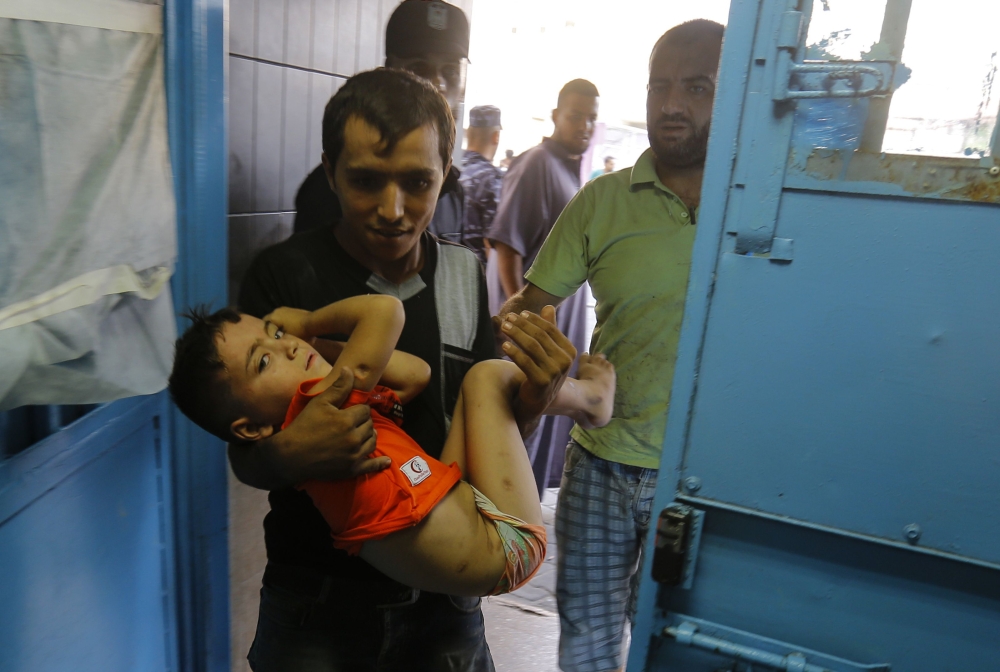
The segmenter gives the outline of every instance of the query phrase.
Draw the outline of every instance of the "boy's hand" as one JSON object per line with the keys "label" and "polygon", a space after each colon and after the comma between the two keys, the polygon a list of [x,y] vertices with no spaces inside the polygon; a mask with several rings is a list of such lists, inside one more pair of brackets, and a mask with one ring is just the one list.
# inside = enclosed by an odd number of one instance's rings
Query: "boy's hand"
{"label": "boy's hand", "polygon": [[285,307],[280,307],[264,317],[264,321],[274,324],[286,333],[290,334],[303,339],[314,338],[315,334],[310,333],[310,324],[312,315],[311,311]]}
{"label": "boy's hand", "polygon": [[525,311],[519,315],[509,314],[501,325],[503,335],[510,339],[502,344],[502,350],[524,372],[526,379],[520,388],[515,414],[523,434],[530,432],[540,416],[555,398],[565,380],[577,354],[574,346],[555,324],[555,308],[550,305],[542,308],[541,316]]}

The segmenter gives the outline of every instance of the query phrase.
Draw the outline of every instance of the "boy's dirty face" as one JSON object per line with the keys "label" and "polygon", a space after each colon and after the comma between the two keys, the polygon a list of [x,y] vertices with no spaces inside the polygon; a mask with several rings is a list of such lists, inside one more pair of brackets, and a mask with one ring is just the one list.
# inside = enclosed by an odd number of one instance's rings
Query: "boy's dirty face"
{"label": "boy's dirty face", "polygon": [[218,353],[227,370],[232,395],[252,423],[263,426],[281,426],[290,402],[300,384],[305,381],[326,376],[333,368],[308,343],[294,336],[284,333],[275,325],[243,313],[240,322],[226,324],[217,340]]}

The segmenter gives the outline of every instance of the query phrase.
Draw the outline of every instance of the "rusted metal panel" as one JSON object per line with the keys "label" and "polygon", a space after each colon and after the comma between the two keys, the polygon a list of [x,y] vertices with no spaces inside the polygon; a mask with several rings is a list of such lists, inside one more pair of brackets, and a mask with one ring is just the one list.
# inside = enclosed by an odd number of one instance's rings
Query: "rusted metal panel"
{"label": "rusted metal panel", "polygon": [[[1000,158],[976,159],[907,155],[877,154],[860,151],[846,153],[839,150],[816,149],[803,160],[793,155],[790,161],[790,173],[795,173],[798,179],[789,181],[789,186],[830,191],[859,191],[871,193],[891,193],[897,195],[993,203],[1000,203]],[[894,186],[898,189],[873,188],[876,185]],[[870,188],[857,188],[865,185]]]}

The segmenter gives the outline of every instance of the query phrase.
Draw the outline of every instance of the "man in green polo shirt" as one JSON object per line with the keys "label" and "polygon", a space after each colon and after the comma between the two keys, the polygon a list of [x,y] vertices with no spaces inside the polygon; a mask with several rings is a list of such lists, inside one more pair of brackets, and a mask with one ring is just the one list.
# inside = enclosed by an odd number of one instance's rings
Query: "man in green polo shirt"
{"label": "man in green polo shirt", "polygon": [[526,310],[537,312],[546,304],[557,305],[588,280],[597,301],[597,324],[591,342],[591,353],[604,353],[617,369],[617,390],[612,421],[603,428],[588,430],[575,426],[567,452],[557,511],[558,571],[557,593],[561,623],[560,666],[565,672],[601,672],[621,669],[623,628],[632,615],[642,544],[649,525],[686,292],[724,26],[707,20],[695,20],[672,28],[658,40],[651,53],[647,99],[647,123],[650,146],[633,167],[599,177],[584,186],[561,214],[527,274],[525,287],[505,304],[499,315]]}

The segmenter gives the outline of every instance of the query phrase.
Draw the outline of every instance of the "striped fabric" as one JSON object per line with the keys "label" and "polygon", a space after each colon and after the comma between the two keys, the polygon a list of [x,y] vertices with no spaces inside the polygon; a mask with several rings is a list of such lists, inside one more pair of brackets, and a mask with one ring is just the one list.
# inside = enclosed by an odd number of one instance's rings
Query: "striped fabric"
{"label": "striped fabric", "polygon": [[657,471],[603,460],[588,452],[575,441],[570,441],[567,450],[556,515],[557,559],[557,593],[561,630],[558,663],[564,672],[601,672],[620,669],[623,663],[623,638],[626,622],[630,622],[634,614],[642,544],[649,525]]}

